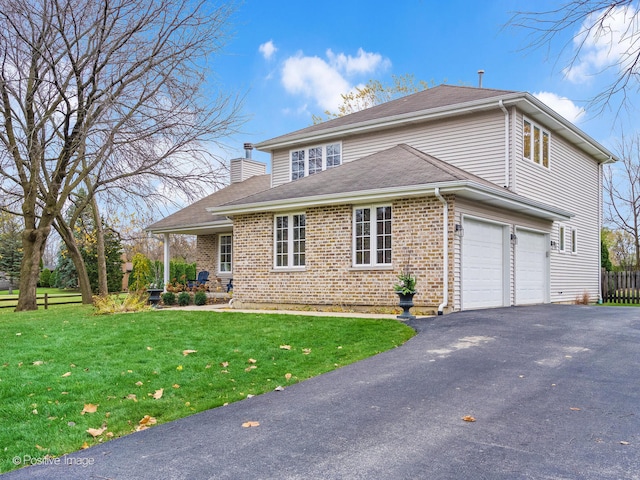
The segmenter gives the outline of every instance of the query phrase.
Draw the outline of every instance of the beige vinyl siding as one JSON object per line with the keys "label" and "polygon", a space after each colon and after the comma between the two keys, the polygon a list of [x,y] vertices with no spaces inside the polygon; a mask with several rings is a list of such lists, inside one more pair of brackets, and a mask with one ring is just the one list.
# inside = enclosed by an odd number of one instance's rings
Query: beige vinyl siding
{"label": "beige vinyl siding", "polygon": [[405,143],[419,150],[502,186],[504,185],[505,158],[505,149],[504,114],[500,111],[495,112],[486,112],[476,115],[431,122],[409,127],[402,127],[369,134],[360,135],[343,139],[343,162],[349,162],[394,146],[401,143]]}
{"label": "beige vinyl siding", "polygon": [[[463,224],[463,217],[468,216],[483,220],[501,223],[508,225],[511,233],[513,233],[516,227],[526,228],[546,233],[551,233],[552,229],[552,222],[541,219],[526,216],[481,205],[481,204],[457,197],[455,205],[454,224]],[[454,294],[455,310],[459,310],[462,304],[461,291],[462,262],[461,251],[462,239],[454,234],[452,230],[454,237]],[[515,253],[512,247],[509,254],[509,281],[510,305],[515,304],[515,287],[514,283],[515,273]]]}
{"label": "beige vinyl siding", "polygon": [[272,152],[272,187],[274,187],[286,183],[290,181],[290,166],[289,164],[290,160],[289,149],[283,149]]}
{"label": "beige vinyl siding", "polygon": [[[590,296],[591,301],[597,301],[600,270],[599,216],[599,167],[597,162],[567,142],[552,131],[549,170],[522,157],[522,115],[518,115],[516,125],[516,161],[517,193],[549,204],[558,206],[574,214],[573,218],[563,223],[566,230],[566,251],[560,254],[556,249],[551,252],[551,302],[573,302],[586,291]],[[572,255],[570,249],[570,233],[572,228],[576,228],[578,235],[578,254]],[[558,240],[558,225],[556,222],[550,240]]]}

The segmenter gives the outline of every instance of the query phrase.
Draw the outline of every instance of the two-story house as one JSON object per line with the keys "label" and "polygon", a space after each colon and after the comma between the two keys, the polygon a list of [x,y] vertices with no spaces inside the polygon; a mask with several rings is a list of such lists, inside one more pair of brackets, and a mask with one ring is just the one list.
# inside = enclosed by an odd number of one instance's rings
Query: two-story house
{"label": "two-story house", "polygon": [[261,142],[255,147],[271,154],[271,175],[246,176],[257,173],[255,162],[247,158],[232,165],[232,177],[241,180],[148,228],[155,233],[197,233],[201,256],[197,268],[213,270],[220,276],[233,276],[235,304],[247,307],[343,306],[371,310],[398,304],[392,287],[401,271],[408,270],[417,276],[416,310],[445,312],[468,309],[554,302],[572,302],[586,293],[596,302],[600,291],[600,232],[602,212],[602,165],[616,160],[609,151],[532,95],[520,92],[443,85]]}

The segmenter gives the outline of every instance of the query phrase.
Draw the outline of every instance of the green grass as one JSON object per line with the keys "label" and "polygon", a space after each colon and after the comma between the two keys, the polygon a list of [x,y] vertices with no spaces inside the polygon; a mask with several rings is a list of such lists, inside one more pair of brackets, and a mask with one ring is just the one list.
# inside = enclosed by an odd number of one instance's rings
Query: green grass
{"label": "green grass", "polygon": [[[0,411],[0,473],[15,469],[11,458],[57,456],[116,437],[132,433],[145,415],[154,416],[159,424],[272,390],[279,385],[286,386],[348,364],[402,344],[414,334],[413,330],[394,320],[353,319],[273,314],[246,314],[231,312],[161,310],[129,314],[93,316],[91,307],[74,305],[33,312],[12,313],[6,309],[0,312]],[[103,434],[94,439],[85,430],[104,427]],[[97,412],[82,414],[85,404],[98,405]],[[151,395],[162,388],[162,398],[154,399]],[[185,349],[198,351],[184,356]]]}

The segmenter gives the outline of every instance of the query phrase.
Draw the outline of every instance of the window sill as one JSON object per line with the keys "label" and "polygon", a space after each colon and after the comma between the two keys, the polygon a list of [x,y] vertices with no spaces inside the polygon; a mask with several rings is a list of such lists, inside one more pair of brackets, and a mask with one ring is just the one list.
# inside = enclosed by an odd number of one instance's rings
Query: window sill
{"label": "window sill", "polygon": [[278,273],[297,272],[302,272],[306,271],[306,267],[289,267],[283,268],[285,267],[281,268],[277,268],[271,269],[270,273]]}
{"label": "window sill", "polygon": [[348,269],[348,271],[393,271],[393,266],[391,265],[364,265],[362,266],[353,266]]}

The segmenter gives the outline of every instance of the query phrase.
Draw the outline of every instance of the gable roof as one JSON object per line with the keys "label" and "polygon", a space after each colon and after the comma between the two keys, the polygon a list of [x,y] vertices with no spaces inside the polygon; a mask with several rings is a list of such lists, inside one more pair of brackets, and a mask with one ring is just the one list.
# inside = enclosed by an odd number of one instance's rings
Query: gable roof
{"label": "gable roof", "polygon": [[218,215],[230,215],[266,211],[280,211],[324,205],[347,204],[384,201],[415,196],[433,195],[437,189],[440,193],[452,193],[491,205],[554,220],[566,220],[571,217],[571,213],[517,195],[494,184],[405,144],[401,144],[394,147],[295,181],[289,182],[225,204],[207,208],[211,212]]}
{"label": "gable roof", "polygon": [[270,188],[270,174],[253,176],[242,182],[233,183],[147,227],[146,230],[155,233],[205,234],[223,230],[231,230],[232,223],[226,216],[216,215],[207,212],[207,208],[227,203],[256,193]]}
{"label": "gable roof", "polygon": [[282,148],[290,148],[304,143],[308,144],[326,141],[347,135],[381,130],[431,120],[482,111],[501,109],[511,106],[516,106],[533,120],[548,127],[574,145],[592,156],[598,161],[604,163],[615,161],[614,155],[585,133],[535,97],[526,92],[446,85],[440,85],[344,116],[333,119],[255,144],[257,150],[270,151]]}

